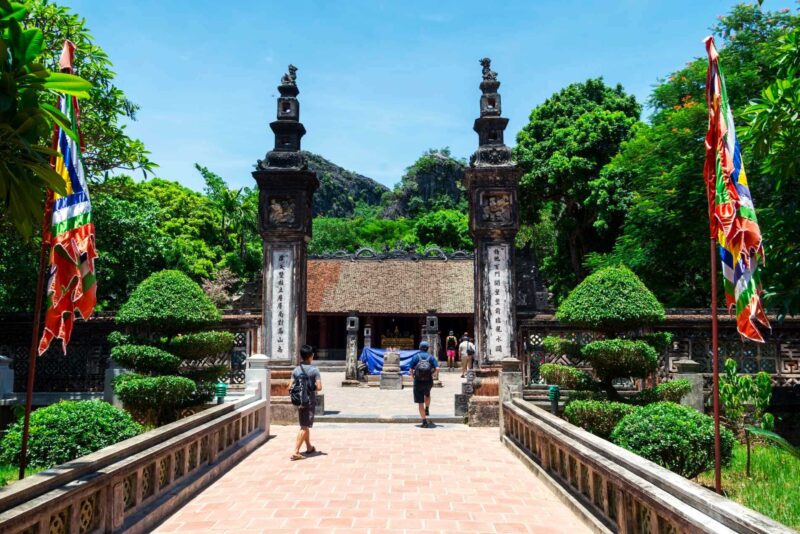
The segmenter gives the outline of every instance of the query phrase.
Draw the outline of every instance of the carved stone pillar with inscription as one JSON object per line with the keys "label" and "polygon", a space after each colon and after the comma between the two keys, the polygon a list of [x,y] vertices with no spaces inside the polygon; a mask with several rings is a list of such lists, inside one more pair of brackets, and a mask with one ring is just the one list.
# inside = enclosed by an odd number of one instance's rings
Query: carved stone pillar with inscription
{"label": "carved stone pillar with inscription", "polygon": [[346,328],[347,332],[346,361],[346,375],[343,384],[346,386],[359,385],[357,374],[358,354],[358,338],[359,320],[357,316],[352,315],[347,318]]}
{"label": "carved stone pillar with inscription", "polygon": [[465,185],[468,192],[470,205],[470,230],[475,246],[474,274],[475,278],[475,322],[476,350],[480,368],[473,383],[473,394],[468,401],[468,417],[470,426],[497,426],[500,419],[500,392],[501,374],[518,372],[520,362],[517,358],[515,338],[516,327],[514,254],[514,240],[519,227],[517,203],[518,183],[522,172],[513,161],[511,149],[504,144],[504,131],[509,119],[501,117],[501,100],[498,91],[500,84],[488,58],[480,60],[483,70],[483,79],[481,83],[480,116],[474,123],[474,130],[479,134],[479,147],[470,160],[470,165],[465,174]]}
{"label": "carved stone pillar with inscription", "polygon": [[501,116],[501,99],[497,91],[500,85],[496,73],[491,70],[489,58],[481,60],[483,79],[481,83],[480,116],[474,123],[474,130],[479,134],[479,148],[473,155],[465,175],[465,185],[468,191],[470,203],[470,230],[475,246],[475,326],[477,355],[481,366],[499,367],[503,360],[517,360],[515,337],[516,317],[514,301],[514,240],[519,228],[517,202],[518,183],[522,172],[513,161],[511,149],[504,144],[503,135],[508,119]]}
{"label": "carved stone pillar with inscription", "polygon": [[306,326],[306,273],[307,267],[306,250],[311,234],[312,198],[319,185],[316,173],[309,171],[299,143],[306,129],[299,121],[300,106],[297,97],[299,90],[296,84],[296,67],[289,65],[289,72],[282,77],[277,102],[277,119],[269,124],[275,136],[275,144],[264,160],[259,160],[253,175],[259,187],[259,227],[264,247],[263,292],[263,351],[273,365],[291,365],[299,359],[299,347],[305,342]]}

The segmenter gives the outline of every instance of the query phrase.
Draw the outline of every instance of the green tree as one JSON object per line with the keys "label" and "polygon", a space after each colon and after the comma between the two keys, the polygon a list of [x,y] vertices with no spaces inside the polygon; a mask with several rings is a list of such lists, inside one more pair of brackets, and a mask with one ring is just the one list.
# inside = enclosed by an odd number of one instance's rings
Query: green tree
{"label": "green tree", "polygon": [[140,170],[147,175],[157,166],[149,158],[150,154],[142,142],[127,135],[123,120],[135,120],[139,106],[132,102],[114,82],[115,75],[112,63],[106,53],[96,42],[87,26],[85,19],[68,8],[49,0],[26,0],[25,5],[29,11],[25,22],[42,30],[44,37],[44,47],[42,51],[42,62],[47,69],[57,71],[64,40],[68,39],[76,45],[74,62],[75,72],[92,84],[89,99],[82,104],[81,115],[81,131],[86,148],[83,154],[84,167],[88,177],[95,178],[113,169]]}
{"label": "green tree", "polygon": [[759,219],[768,239],[765,246],[768,258],[765,296],[768,303],[779,310],[780,315],[800,313],[800,242],[797,238],[795,217],[800,210],[800,157],[800,122],[800,29],[795,29],[778,39],[778,54],[773,63],[773,67],[776,71],[775,79],[762,91],[760,96],[744,112],[744,116],[750,120],[748,128],[744,129],[743,141],[752,143],[754,156],[760,160],[760,170],[772,189],[771,202],[761,211]]}
{"label": "green tree", "polygon": [[[705,83],[707,59],[700,57],[670,76],[654,89],[649,103],[654,112],[650,123],[637,126],[634,137],[623,144],[619,154],[602,170],[602,176],[619,184],[629,192],[620,205],[627,213],[623,229],[610,253],[590,253],[585,262],[591,268],[622,263],[632,268],[667,306],[708,306],[710,290],[708,270],[708,220],[705,187],[702,177],[703,140],[707,127],[707,108],[705,102]],[[724,44],[720,51],[720,64],[725,73],[728,94],[734,113],[744,113],[748,102],[773,80],[782,51],[780,38],[798,25],[800,17],[790,12],[768,12],[751,5],[737,5],[712,29]],[[775,304],[782,304],[797,284],[797,233],[792,231],[793,210],[781,213],[773,210],[775,205],[796,203],[795,188],[778,193],[772,188],[752,150],[754,144],[742,138],[745,166],[767,249],[767,265],[762,276]],[[747,124],[743,117],[735,115],[737,125]]]}
{"label": "green tree", "polygon": [[49,71],[40,61],[43,50],[44,38],[41,29],[23,24],[27,11],[22,4],[0,0],[0,163],[0,218],[7,218],[25,238],[30,236],[34,227],[42,220],[44,189],[49,188],[61,194],[66,194],[64,181],[50,166],[49,161],[52,151],[48,145],[54,123],[59,125],[74,139],[68,119],[52,105],[56,97],[52,91],[83,97],[87,96],[91,85],[81,78],[67,74]]}
{"label": "green tree", "polygon": [[414,226],[417,241],[424,246],[438,246],[445,249],[456,250],[472,250],[473,242],[469,234],[469,223],[467,214],[463,212],[454,210],[440,210],[427,213],[418,218]]}
{"label": "green tree", "polygon": [[617,152],[621,143],[629,138],[631,129],[638,119],[641,108],[633,96],[626,94],[621,86],[609,87],[600,79],[590,79],[585,82],[571,84],[532,110],[529,123],[518,133],[515,157],[525,173],[520,184],[521,219],[526,224],[540,223],[542,211],[549,207],[556,236],[554,253],[541,258],[543,271],[557,299],[563,298],[569,290],[588,273],[582,262],[588,252],[609,250],[622,219],[622,214],[598,220],[599,201],[593,200],[592,192],[601,187],[607,193],[602,202],[614,205],[616,196],[625,195],[615,189],[616,183],[601,179],[600,171]]}
{"label": "green tree", "polygon": [[466,195],[462,185],[465,166],[465,162],[452,157],[449,147],[437,150],[430,149],[409,167],[394,190],[383,200],[386,205],[385,214],[390,217],[407,217],[414,218],[430,211],[454,209],[466,212],[467,202]]}

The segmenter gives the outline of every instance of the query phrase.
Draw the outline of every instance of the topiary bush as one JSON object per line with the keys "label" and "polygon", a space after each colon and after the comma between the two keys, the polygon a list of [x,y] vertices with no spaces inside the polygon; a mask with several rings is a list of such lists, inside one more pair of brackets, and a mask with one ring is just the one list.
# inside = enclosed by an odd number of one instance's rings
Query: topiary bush
{"label": "topiary bush", "polygon": [[[669,402],[658,402],[641,408],[626,416],[621,420],[611,434],[611,441],[637,454],[687,478],[693,478],[714,466],[714,424],[711,418],[688,407]],[[722,463],[726,465],[730,462],[735,440],[733,433],[722,427],[721,432],[721,449]]]}
{"label": "topiary bush", "polygon": [[206,296],[201,287],[182,272],[171,270],[156,272],[143,281],[131,294],[128,300],[119,310],[116,316],[116,321],[118,325],[132,328],[139,331],[148,330],[174,335],[182,331],[190,331],[213,325],[221,320],[221,315],[211,300]]}
{"label": "topiary bush", "polygon": [[175,419],[180,408],[198,405],[209,401],[213,393],[213,384],[227,372],[227,366],[207,363],[216,361],[234,346],[234,335],[228,332],[202,331],[217,323],[221,318],[219,311],[198,285],[184,274],[177,271],[162,271],[147,278],[132,293],[117,315],[117,322],[126,331],[112,333],[108,338],[114,347],[111,354],[114,361],[134,372],[118,377],[114,383],[115,392],[123,402],[139,419],[152,424],[162,424]]}
{"label": "topiary bush", "polygon": [[127,344],[111,348],[111,358],[124,367],[129,368],[139,373],[150,374],[173,374],[177,373],[181,363],[181,359],[163,350],[153,346],[143,345],[128,345]]}
{"label": "topiary bush", "polygon": [[677,379],[671,381],[663,382],[652,388],[648,388],[641,391],[632,396],[630,400],[633,404],[642,405],[651,404],[655,402],[665,401],[679,403],[681,399],[691,391],[691,383],[686,379]]}
{"label": "topiary bush", "polygon": [[581,351],[584,358],[591,363],[594,370],[601,382],[610,384],[613,379],[619,377],[633,377],[642,378],[647,376],[655,370],[658,364],[658,355],[653,347],[643,341],[623,339],[609,339],[593,341],[584,346]]}
{"label": "topiary bush", "polygon": [[575,400],[567,404],[564,411],[564,418],[571,423],[580,427],[604,439],[608,439],[617,424],[626,416],[636,411],[639,407],[624,403],[593,400]]}
{"label": "topiary bush", "polygon": [[557,309],[556,317],[559,321],[570,325],[604,332],[628,330],[650,325],[665,320],[665,310],[653,294],[635,274],[626,267],[616,266],[601,269],[585,278],[568,296]]}
{"label": "topiary bush", "polygon": [[546,336],[542,341],[542,346],[546,352],[555,356],[562,356],[575,357],[580,356],[580,346],[577,342],[564,338],[556,336]]}
{"label": "topiary bush", "polygon": [[[35,410],[31,413],[28,452],[28,465],[34,468],[45,469],[64,463],[135,436],[143,431],[142,426],[132,419],[128,413],[102,401],[65,401]],[[22,419],[11,425],[0,443],[0,463],[18,465],[22,438]]]}
{"label": "topiary bush", "polygon": [[621,397],[612,384],[616,378],[644,378],[658,366],[658,353],[664,351],[671,340],[671,334],[642,332],[648,327],[665,318],[664,308],[635,274],[626,267],[618,266],[600,269],[582,281],[559,306],[556,316],[558,320],[570,326],[592,330],[601,337],[580,347],[580,355],[590,362],[601,385],[610,400],[621,401]]}
{"label": "topiary bush", "polygon": [[553,384],[571,390],[579,390],[586,389],[587,384],[590,380],[583,371],[570,366],[559,364],[548,363],[540,365],[540,376],[544,379],[547,384]]}

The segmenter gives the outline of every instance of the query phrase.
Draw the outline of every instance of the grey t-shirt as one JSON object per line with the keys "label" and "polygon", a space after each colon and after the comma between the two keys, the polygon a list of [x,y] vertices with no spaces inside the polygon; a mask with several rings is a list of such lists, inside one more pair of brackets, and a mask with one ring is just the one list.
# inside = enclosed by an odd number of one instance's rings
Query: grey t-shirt
{"label": "grey t-shirt", "polygon": [[318,380],[321,380],[321,374],[317,367],[309,364],[303,364],[297,366],[292,372],[293,383],[297,380],[303,378],[303,370],[313,386],[310,392],[312,402],[316,402],[316,385]]}

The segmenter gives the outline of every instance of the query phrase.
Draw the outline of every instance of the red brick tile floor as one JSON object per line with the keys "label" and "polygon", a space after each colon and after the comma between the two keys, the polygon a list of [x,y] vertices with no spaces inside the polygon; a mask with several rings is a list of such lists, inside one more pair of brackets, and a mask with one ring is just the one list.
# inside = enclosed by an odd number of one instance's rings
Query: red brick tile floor
{"label": "red brick tile floor", "polygon": [[275,436],[166,520],[156,531],[160,533],[354,533],[404,532],[409,534],[470,532],[491,533],[580,533],[589,531],[571,511],[500,443],[497,428],[480,429],[457,425],[445,425],[425,430],[415,425],[324,424],[312,429],[312,443],[323,453],[294,463],[289,460],[298,427],[273,426],[271,430]]}

